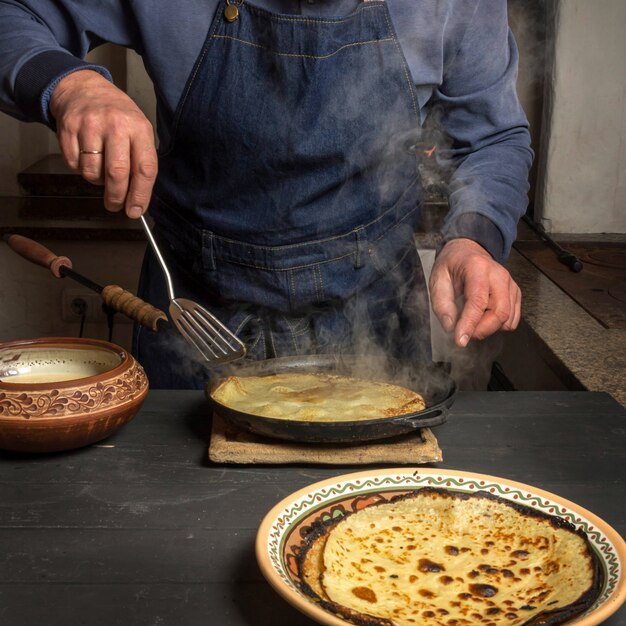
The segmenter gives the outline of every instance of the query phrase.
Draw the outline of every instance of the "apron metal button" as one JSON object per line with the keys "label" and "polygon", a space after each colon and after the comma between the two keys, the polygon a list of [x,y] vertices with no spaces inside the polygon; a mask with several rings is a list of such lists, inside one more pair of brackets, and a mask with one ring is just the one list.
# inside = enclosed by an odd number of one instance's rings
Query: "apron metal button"
{"label": "apron metal button", "polygon": [[229,22],[233,22],[237,20],[239,16],[239,11],[236,5],[227,4],[224,10],[224,18]]}

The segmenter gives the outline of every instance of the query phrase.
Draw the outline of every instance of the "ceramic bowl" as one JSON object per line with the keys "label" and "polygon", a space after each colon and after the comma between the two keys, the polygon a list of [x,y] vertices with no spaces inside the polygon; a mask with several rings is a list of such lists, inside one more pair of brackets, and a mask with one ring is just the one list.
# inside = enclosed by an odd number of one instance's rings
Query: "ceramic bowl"
{"label": "ceramic bowl", "polygon": [[106,438],[132,419],[144,402],[148,389],[148,380],[140,364],[123,348],[108,342],[84,338],[41,338],[0,343],[0,449],[22,452],[39,453],[55,452],[82,447]]}

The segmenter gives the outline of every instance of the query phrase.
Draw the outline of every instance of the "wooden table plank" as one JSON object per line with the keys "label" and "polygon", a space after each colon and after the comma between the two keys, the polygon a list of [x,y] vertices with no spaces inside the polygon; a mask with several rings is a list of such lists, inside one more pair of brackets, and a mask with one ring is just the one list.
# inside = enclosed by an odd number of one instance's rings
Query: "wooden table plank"
{"label": "wooden table plank", "polygon": [[256,582],[211,584],[141,584],[95,585],[89,584],[55,585],[53,599],[41,598],[41,585],[15,585],[8,589],[0,587],[0,623],[13,626],[45,625],[62,626],[221,626],[227,624],[247,624],[257,626],[315,626],[316,622],[307,618],[288,604],[264,582]]}
{"label": "wooden table plank", "polygon": [[[37,457],[0,453],[0,623],[14,626],[83,624],[90,626],[118,624],[218,624],[225,626],[308,626],[314,624],[285,603],[263,579],[254,558],[253,539],[262,517],[278,501],[303,486],[364,467],[267,466],[215,466],[206,461],[206,445],[211,424],[202,392],[154,391],[133,422],[102,444],[67,453]],[[561,495],[595,512],[622,533],[626,535],[626,411],[607,394],[582,392],[493,392],[459,394],[447,423],[435,430],[445,457],[440,467],[478,472],[526,482]],[[605,624],[626,626],[626,611],[624,607]]]}

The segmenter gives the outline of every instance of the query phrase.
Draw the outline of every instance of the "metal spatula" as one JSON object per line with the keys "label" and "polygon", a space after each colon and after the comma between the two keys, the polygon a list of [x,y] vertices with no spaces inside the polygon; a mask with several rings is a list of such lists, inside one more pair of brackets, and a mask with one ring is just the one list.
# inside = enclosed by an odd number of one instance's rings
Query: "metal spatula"
{"label": "metal spatula", "polygon": [[140,219],[147,236],[163,270],[167,283],[170,300],[169,313],[172,320],[179,331],[186,340],[197,349],[208,364],[215,364],[235,360],[244,356],[246,352],[246,346],[229,329],[212,314],[196,303],[190,300],[182,298],[176,298],[170,273],[149,226],[142,215]]}

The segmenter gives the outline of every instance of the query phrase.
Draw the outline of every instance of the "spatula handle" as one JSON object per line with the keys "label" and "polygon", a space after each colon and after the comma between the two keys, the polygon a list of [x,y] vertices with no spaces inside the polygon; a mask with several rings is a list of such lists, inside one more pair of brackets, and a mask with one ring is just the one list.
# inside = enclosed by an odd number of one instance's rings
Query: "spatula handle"
{"label": "spatula handle", "polygon": [[167,322],[167,316],[163,311],[144,301],[130,292],[117,285],[106,285],[102,291],[102,296],[104,303],[112,309],[122,313],[144,326],[154,331],[161,330]]}
{"label": "spatula handle", "polygon": [[48,248],[33,240],[23,236],[15,234],[4,234],[3,238],[10,248],[25,259],[50,270],[55,277],[61,278],[60,267],[64,266],[72,268],[72,263],[70,259],[64,256],[58,256]]}

